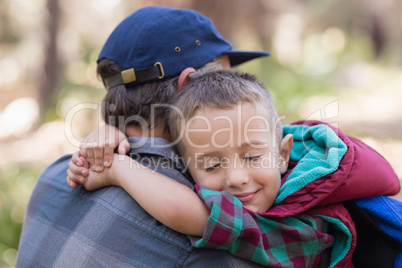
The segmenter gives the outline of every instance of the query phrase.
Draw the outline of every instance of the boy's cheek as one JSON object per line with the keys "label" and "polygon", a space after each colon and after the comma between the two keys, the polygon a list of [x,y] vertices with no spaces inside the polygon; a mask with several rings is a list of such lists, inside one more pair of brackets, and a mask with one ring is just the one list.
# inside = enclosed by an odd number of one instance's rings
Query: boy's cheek
{"label": "boy's cheek", "polygon": [[193,170],[191,171],[190,169],[190,172],[195,183],[196,184],[204,186],[206,186],[204,180],[202,179],[202,175],[200,170]]}
{"label": "boy's cheek", "polygon": [[183,161],[185,162],[185,167],[186,165],[187,169],[190,173],[193,179],[195,179],[195,178],[197,174],[197,166],[196,166],[197,164],[192,161],[192,158],[187,157],[183,157]]}

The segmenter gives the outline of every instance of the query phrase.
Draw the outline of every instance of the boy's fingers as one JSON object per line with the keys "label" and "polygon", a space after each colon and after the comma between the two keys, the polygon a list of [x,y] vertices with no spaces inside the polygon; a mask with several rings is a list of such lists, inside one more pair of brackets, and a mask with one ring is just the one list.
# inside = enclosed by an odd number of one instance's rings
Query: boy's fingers
{"label": "boy's fingers", "polygon": [[87,151],[88,149],[85,147],[80,147],[79,151],[79,155],[85,158],[85,159],[88,158]]}
{"label": "boy's fingers", "polygon": [[71,181],[69,177],[67,177],[66,181],[67,179],[67,184],[72,188],[76,188],[77,186],[77,184],[75,182]]}
{"label": "boy's fingers", "polygon": [[110,167],[112,163],[113,159],[114,148],[109,146],[106,146],[104,149],[104,163],[103,163],[105,167]]}
{"label": "boy's fingers", "polygon": [[[72,182],[77,186],[85,183],[85,178],[74,173],[69,169],[67,171],[67,184],[68,182],[70,186],[72,185],[71,182]],[[74,186],[73,188],[75,188]]]}
{"label": "boy's fingers", "polygon": [[81,160],[79,155],[79,151],[75,152],[72,155],[72,162],[76,164],[77,166],[81,166],[83,165],[83,161]]}
{"label": "boy's fingers", "polygon": [[82,166],[88,170],[89,168],[89,164],[86,159],[87,158],[85,158],[81,156],[80,157],[81,162],[82,160],[83,165]]}
{"label": "boy's fingers", "polygon": [[94,158],[95,170],[93,170],[99,172],[103,171],[104,167],[103,165],[104,159],[104,147],[102,147],[98,146],[94,148]]}
{"label": "boy's fingers", "polygon": [[131,148],[130,149],[130,145],[127,139],[124,140],[120,143],[118,148],[118,152],[120,155],[124,155],[128,153],[129,152]]}
{"label": "boy's fingers", "polygon": [[68,171],[69,171],[73,174],[77,176],[87,176],[89,172],[87,168],[83,167],[80,167],[75,164],[74,161],[70,161],[68,164]]}
{"label": "boy's fingers", "polygon": [[87,148],[86,150],[87,158],[87,162],[89,163],[91,170],[95,171],[95,162],[94,149],[92,148]]}
{"label": "boy's fingers", "polygon": [[129,152],[131,148],[130,144],[127,139],[125,141],[124,139],[123,145],[125,149],[126,153],[128,153]]}

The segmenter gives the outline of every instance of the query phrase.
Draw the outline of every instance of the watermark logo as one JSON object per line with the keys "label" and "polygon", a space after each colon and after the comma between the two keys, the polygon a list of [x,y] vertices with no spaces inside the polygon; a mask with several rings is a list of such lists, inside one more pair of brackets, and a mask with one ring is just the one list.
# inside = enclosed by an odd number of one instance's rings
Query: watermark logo
{"label": "watermark logo", "polygon": [[[218,149],[229,147],[235,147],[240,145],[243,138],[252,148],[276,147],[278,143],[277,135],[277,128],[281,125],[281,121],[286,120],[286,116],[274,117],[270,118],[266,116],[258,115],[250,115],[245,122],[241,120],[244,112],[240,101],[236,106],[237,112],[237,116],[233,117],[223,114],[218,114],[212,118],[199,114],[188,119],[179,108],[173,105],[165,104],[157,104],[151,105],[151,121],[137,115],[133,115],[128,117],[118,116],[109,116],[108,121],[112,124],[118,126],[118,129],[123,130],[131,124],[135,123],[141,131],[142,137],[135,144],[131,144],[131,148],[139,148],[144,145],[147,141],[152,143],[151,147],[157,149],[162,149],[176,145],[184,138],[189,146],[199,149],[206,148],[210,146]],[[104,142],[106,136],[110,140],[116,139],[116,132],[104,133],[99,132],[98,137],[88,141],[79,140],[74,134],[73,127],[73,121],[78,120],[79,112],[84,110],[103,111],[115,111],[115,107],[113,104],[106,107],[104,102],[99,103],[81,103],[72,107],[67,113],[65,119],[65,136],[70,143],[78,148],[81,147],[95,147]],[[156,124],[152,120],[155,118],[156,110],[160,108],[167,109],[174,113],[181,125],[178,128],[178,136],[173,138],[172,143],[155,143],[153,139],[149,140],[146,138],[155,136],[155,128],[151,127]],[[339,101],[335,100],[316,110],[307,117],[307,120],[316,120],[325,121],[338,128],[339,122],[335,120],[339,118]],[[264,144],[254,144],[250,136],[256,133],[260,133],[269,135],[273,138],[268,142]],[[191,138],[192,133],[204,134],[210,137],[208,142],[202,143],[197,142]],[[99,128],[106,115],[98,111],[98,116]],[[202,127],[194,127],[192,123],[196,121],[201,122]],[[254,122],[259,122],[263,127],[257,128],[253,127]],[[222,142],[217,141],[220,136],[228,137]],[[216,128],[211,128],[214,123],[223,126]],[[309,151],[308,144],[305,144],[306,149]]]}
{"label": "watermark logo", "polygon": [[[144,145],[146,141],[146,137],[155,137],[155,118],[156,110],[162,108],[167,109],[177,117],[180,124],[177,128],[178,130],[178,136],[173,138],[170,144],[152,143],[153,148],[161,149],[177,145],[184,137],[190,146],[199,149],[206,148],[210,146],[218,148],[232,147],[239,146],[243,137],[246,143],[256,148],[260,148],[277,145],[277,128],[285,117],[283,116],[279,118],[260,115],[251,115],[243,124],[241,121],[243,114],[243,110],[240,102],[236,105],[237,112],[237,116],[233,117],[225,115],[217,115],[212,118],[202,115],[196,115],[188,119],[179,108],[173,105],[167,104],[155,104],[151,105],[150,121],[138,115],[133,115],[128,117],[120,116],[108,116],[108,122],[121,130],[125,130],[127,126],[134,124],[139,128],[143,138],[134,144],[130,144],[132,148],[138,148]],[[77,147],[93,147],[103,143],[106,138],[113,141],[117,132],[113,131],[106,133],[99,131],[97,137],[92,140],[81,141],[74,135],[73,126],[73,120],[78,120],[78,112],[89,109],[95,111],[105,111],[105,108],[113,112],[116,106],[112,105],[106,106],[103,102],[98,104],[92,103],[83,103],[73,106],[67,113],[65,119],[65,135],[68,141],[73,145]],[[272,136],[272,140],[267,144],[254,144],[250,137],[254,133],[261,133]],[[198,133],[211,135],[209,141],[204,144],[200,144],[191,139],[191,133]],[[98,112],[98,118],[100,128],[105,117],[105,112]],[[203,127],[193,127],[195,121],[202,122]],[[218,138],[223,136],[227,137],[224,143],[218,143]],[[212,131],[213,124],[218,124],[223,126]],[[252,126],[258,121],[262,127],[256,128]],[[102,130],[107,131],[108,129]]]}

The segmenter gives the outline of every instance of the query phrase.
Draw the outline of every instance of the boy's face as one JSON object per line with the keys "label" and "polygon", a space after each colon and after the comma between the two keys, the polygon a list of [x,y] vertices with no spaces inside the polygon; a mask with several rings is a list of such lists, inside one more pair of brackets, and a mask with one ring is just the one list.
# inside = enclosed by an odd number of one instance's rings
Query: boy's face
{"label": "boy's face", "polygon": [[265,212],[271,207],[278,193],[281,182],[281,176],[286,170],[292,143],[292,137],[286,137],[282,142],[281,149],[277,144],[274,126],[271,126],[268,120],[250,103],[242,103],[230,109],[220,109],[208,108],[198,111],[187,123],[184,136],[181,142],[181,147],[184,151],[183,155],[195,182],[200,185],[219,191],[226,191],[235,196],[242,202],[244,207],[254,212]]}

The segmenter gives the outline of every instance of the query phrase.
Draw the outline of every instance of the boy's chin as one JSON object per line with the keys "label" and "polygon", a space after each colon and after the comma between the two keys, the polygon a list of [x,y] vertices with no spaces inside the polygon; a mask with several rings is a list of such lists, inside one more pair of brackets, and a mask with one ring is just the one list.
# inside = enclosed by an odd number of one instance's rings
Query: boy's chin
{"label": "boy's chin", "polygon": [[243,205],[245,208],[255,213],[261,213],[266,212],[262,210],[264,209],[251,205]]}
{"label": "boy's chin", "polygon": [[243,208],[244,207],[249,210],[255,213],[264,213],[268,211],[272,206],[274,204],[272,204],[268,206],[264,206],[264,207],[252,204],[243,204]]}

